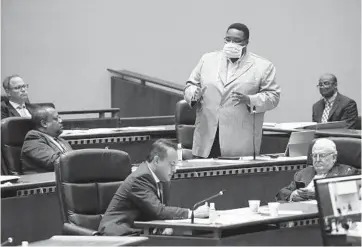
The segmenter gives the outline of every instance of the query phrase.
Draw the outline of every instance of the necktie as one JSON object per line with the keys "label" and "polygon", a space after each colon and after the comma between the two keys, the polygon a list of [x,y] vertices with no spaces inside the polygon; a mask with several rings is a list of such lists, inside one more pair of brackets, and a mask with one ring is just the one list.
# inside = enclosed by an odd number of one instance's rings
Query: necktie
{"label": "necktie", "polygon": [[161,201],[162,204],[163,202],[163,187],[161,182],[158,182],[157,185],[158,194]]}
{"label": "necktie", "polygon": [[325,123],[328,122],[329,113],[331,108],[331,104],[330,102],[326,102],[325,105],[325,109],[324,109],[321,121],[321,123]]}

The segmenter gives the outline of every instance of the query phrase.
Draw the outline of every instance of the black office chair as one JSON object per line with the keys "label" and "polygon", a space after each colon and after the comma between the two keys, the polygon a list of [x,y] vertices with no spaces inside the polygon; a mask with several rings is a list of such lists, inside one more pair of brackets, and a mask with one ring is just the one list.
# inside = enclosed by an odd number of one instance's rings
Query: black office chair
{"label": "black office chair", "polygon": [[[338,152],[337,159],[337,163],[338,163],[351,166],[360,170],[361,168],[361,139],[359,138],[343,137],[329,137],[328,139],[332,140],[336,145],[337,151]],[[310,154],[312,153],[312,148],[316,140],[316,138],[311,144],[309,147],[307,163],[308,165],[312,165],[313,163],[312,158]]]}
{"label": "black office chair", "polygon": [[66,235],[100,235],[97,231],[102,217],[106,210],[115,192],[125,179],[131,172],[130,157],[126,152],[108,149],[84,149],[69,152],[61,156],[60,161],[55,167],[57,191],[60,205],[63,222],[63,233]]}
{"label": "black office chair", "polygon": [[355,127],[355,129],[360,130],[361,130],[361,116],[358,116]]}
{"label": "black office chair", "polygon": [[31,120],[26,118],[18,117],[10,117],[2,120],[1,123],[1,150],[5,168],[8,172],[8,174],[19,174],[19,175],[23,174],[22,166],[20,159],[21,151],[25,136],[29,130],[33,129],[33,124]]}
{"label": "black office chair", "polygon": [[183,148],[183,159],[187,160],[192,158],[192,152],[193,138],[195,127],[196,111],[195,107],[191,108],[185,100],[180,100],[176,105],[175,116],[176,134],[178,143],[181,143]]}

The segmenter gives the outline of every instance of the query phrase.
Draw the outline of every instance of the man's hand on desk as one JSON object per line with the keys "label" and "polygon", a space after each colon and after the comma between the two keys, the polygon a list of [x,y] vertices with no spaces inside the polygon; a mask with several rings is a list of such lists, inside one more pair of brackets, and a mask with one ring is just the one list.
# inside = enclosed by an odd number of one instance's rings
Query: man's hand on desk
{"label": "man's hand on desk", "polygon": [[205,204],[201,206],[194,210],[194,217],[197,218],[208,218],[209,216],[209,207],[207,203],[205,203]]}
{"label": "man's hand on desk", "polygon": [[314,190],[303,188],[295,190],[291,193],[289,201],[294,201],[294,202],[307,200],[309,199],[313,199],[315,198],[315,194]]}

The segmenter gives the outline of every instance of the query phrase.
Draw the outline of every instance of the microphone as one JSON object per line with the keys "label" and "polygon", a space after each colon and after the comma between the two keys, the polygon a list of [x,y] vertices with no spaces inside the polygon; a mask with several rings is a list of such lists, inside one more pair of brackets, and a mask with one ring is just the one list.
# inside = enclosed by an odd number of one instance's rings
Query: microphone
{"label": "microphone", "polygon": [[1,246],[5,246],[5,245],[13,243],[13,238],[11,237],[10,236],[7,240],[1,243]]}
{"label": "microphone", "polygon": [[256,155],[255,140],[255,120],[256,110],[256,106],[253,106],[252,112],[253,116],[253,160],[256,160]]}
{"label": "microphone", "polygon": [[193,225],[194,221],[194,210],[198,207],[206,202],[223,195],[226,190],[222,190],[216,194],[213,195],[203,200],[196,203],[193,207],[191,213],[191,222]]}

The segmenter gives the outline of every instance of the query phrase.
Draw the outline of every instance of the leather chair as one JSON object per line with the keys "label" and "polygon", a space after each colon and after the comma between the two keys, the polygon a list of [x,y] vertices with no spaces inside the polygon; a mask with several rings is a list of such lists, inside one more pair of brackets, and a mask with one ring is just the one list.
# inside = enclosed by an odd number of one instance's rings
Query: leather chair
{"label": "leather chair", "polygon": [[195,107],[191,108],[185,100],[180,100],[182,101],[177,102],[176,106],[175,115],[176,135],[178,143],[181,143],[183,148],[183,159],[187,160],[192,158],[192,151],[193,138],[195,127],[196,111]]}
{"label": "leather chair", "polygon": [[355,129],[360,130],[361,130],[361,116],[358,116],[355,127]]}
{"label": "leather chair", "polygon": [[[336,145],[337,151],[338,152],[337,157],[337,163],[338,163],[351,166],[360,170],[361,168],[361,139],[359,138],[343,137],[329,137],[328,139],[332,140]],[[312,159],[311,155],[312,151],[312,147],[316,140],[315,138],[309,147],[307,164],[312,166]]]}
{"label": "leather chair", "polygon": [[63,233],[66,235],[100,235],[97,231],[99,226],[100,221],[117,189],[131,172],[130,156],[125,152],[117,150],[107,149],[84,149],[82,150],[75,150],[67,153],[61,156],[59,164],[56,164],[55,169],[57,192],[59,200],[63,222]]}
{"label": "leather chair", "polygon": [[8,174],[19,174],[19,175],[23,174],[22,167],[20,160],[21,151],[25,136],[29,130],[33,129],[33,124],[31,120],[26,118],[18,117],[10,117],[2,120],[1,123],[1,149],[5,168],[8,172]]}

